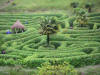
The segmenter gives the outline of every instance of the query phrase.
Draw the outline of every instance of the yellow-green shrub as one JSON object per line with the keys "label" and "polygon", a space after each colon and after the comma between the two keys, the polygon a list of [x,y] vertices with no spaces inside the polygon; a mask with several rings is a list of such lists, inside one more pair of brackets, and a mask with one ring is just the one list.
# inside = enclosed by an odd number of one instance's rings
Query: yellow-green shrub
{"label": "yellow-green shrub", "polygon": [[54,61],[54,65],[52,65],[49,63],[45,63],[42,65],[43,66],[39,68],[39,72],[38,75],[77,75],[77,71],[70,65],[68,63],[64,63],[61,65],[56,64],[56,66]]}

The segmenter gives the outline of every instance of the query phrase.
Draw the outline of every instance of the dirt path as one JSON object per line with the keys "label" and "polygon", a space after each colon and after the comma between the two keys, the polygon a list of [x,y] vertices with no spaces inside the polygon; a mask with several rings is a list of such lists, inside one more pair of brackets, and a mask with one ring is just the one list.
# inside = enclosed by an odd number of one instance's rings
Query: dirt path
{"label": "dirt path", "polygon": [[75,69],[80,72],[81,72],[81,75],[86,75],[86,74],[89,70],[93,70],[94,68],[94,70],[98,68],[100,69],[100,65],[96,65],[92,66],[88,66],[80,68]]}
{"label": "dirt path", "polygon": [[4,3],[1,7],[0,5],[0,9],[2,9],[6,7],[14,1],[15,0],[9,0],[9,2]]}
{"label": "dirt path", "polygon": [[[77,71],[81,73],[81,74],[78,75],[88,75],[87,72],[89,72],[89,69],[91,73],[94,73],[92,72],[96,70],[97,70],[97,71],[95,73],[99,71],[100,71],[100,69],[100,65],[96,65],[92,66],[88,66],[80,68],[76,68]],[[5,66],[0,66],[0,73],[5,73],[3,74],[7,73],[12,70],[15,72],[16,72],[18,68],[20,68],[20,66],[13,67]],[[22,72],[22,71],[28,73],[33,72],[32,74],[35,73],[37,73],[37,69],[32,69],[26,68],[22,68],[22,70],[21,72],[21,69],[19,73]],[[100,75],[100,74],[93,74],[94,75]],[[99,70],[98,70],[97,69],[99,69]],[[90,75],[90,74],[89,73],[89,75]],[[91,70],[92,70],[92,71],[91,71]]]}

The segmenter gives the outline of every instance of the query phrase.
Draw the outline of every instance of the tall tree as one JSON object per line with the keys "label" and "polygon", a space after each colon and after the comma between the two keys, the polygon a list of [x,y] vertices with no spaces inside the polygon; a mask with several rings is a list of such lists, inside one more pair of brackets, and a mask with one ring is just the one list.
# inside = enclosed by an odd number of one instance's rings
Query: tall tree
{"label": "tall tree", "polygon": [[90,3],[86,3],[85,6],[85,8],[88,9],[89,14],[92,10],[93,4],[89,2]]}
{"label": "tall tree", "polygon": [[71,7],[76,8],[78,7],[79,3],[77,2],[72,2],[70,5]]}
{"label": "tall tree", "polygon": [[49,46],[50,38],[50,34],[52,34],[56,33],[58,29],[58,25],[57,18],[55,17],[42,17],[40,23],[42,31],[41,33],[44,35],[47,35],[47,46]]}

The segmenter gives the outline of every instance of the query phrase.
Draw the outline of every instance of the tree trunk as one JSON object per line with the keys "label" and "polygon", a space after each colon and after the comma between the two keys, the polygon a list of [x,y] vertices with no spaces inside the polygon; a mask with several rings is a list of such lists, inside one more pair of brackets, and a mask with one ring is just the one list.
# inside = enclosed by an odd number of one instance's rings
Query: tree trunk
{"label": "tree trunk", "polygon": [[49,40],[50,42],[49,34],[48,32],[47,37],[47,46],[49,46]]}
{"label": "tree trunk", "polygon": [[91,11],[91,7],[89,7],[88,10],[89,14]]}

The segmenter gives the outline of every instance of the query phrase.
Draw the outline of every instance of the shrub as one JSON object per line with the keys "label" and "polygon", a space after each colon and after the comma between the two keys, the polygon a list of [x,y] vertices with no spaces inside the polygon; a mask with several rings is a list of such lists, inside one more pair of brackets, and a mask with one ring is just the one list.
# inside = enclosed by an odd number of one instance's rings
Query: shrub
{"label": "shrub", "polygon": [[90,22],[88,22],[89,28],[92,29],[93,29],[94,25],[94,23]]}
{"label": "shrub", "polygon": [[89,2],[88,1],[85,5],[85,8],[89,9],[88,10],[88,12],[91,12],[92,10],[93,4]]}
{"label": "shrub", "polygon": [[65,28],[66,27],[66,23],[63,21],[64,22],[60,22],[61,28]]}
{"label": "shrub", "polygon": [[87,54],[89,54],[95,49],[91,48],[85,48],[81,50]]}
{"label": "shrub", "polygon": [[13,2],[12,5],[15,6],[16,6],[16,3]]}
{"label": "shrub", "polygon": [[61,46],[58,47],[58,49],[62,49],[60,50],[65,49],[66,49],[66,42],[62,42]]}
{"label": "shrub", "polygon": [[79,56],[75,56],[67,58],[64,58],[63,61],[69,61],[71,65],[75,66],[76,67],[80,67],[88,65],[93,65],[100,64],[100,53],[96,53],[96,54],[85,55]]}
{"label": "shrub", "polygon": [[64,63],[61,65],[57,65],[56,63],[56,66],[54,62],[54,65],[52,65],[49,63],[45,63],[41,66],[43,67],[39,67],[39,71],[38,75],[77,75],[77,71],[70,65],[68,63]]}
{"label": "shrub", "polygon": [[68,22],[70,26],[70,27],[74,27],[73,26],[75,20],[75,17],[70,17],[72,18],[69,18]]}
{"label": "shrub", "polygon": [[12,66],[16,64],[16,61],[12,59],[6,59],[8,60],[4,59],[0,59],[0,64],[1,66],[8,65],[10,66],[11,64]]}
{"label": "shrub", "polygon": [[55,49],[55,46],[50,44],[48,47],[46,44],[43,46],[39,46],[39,48],[37,49],[44,50],[51,50]]}
{"label": "shrub", "polygon": [[100,53],[100,47],[96,47],[98,48],[94,51],[92,52],[95,53]]}
{"label": "shrub", "polygon": [[73,2],[69,5],[72,6],[74,8],[78,7],[79,3],[77,2]]}
{"label": "shrub", "polygon": [[98,12],[89,14],[89,17],[100,16],[100,13],[96,13]]}
{"label": "shrub", "polygon": [[55,47],[57,49],[61,44],[57,42],[51,42],[51,45],[52,43]]}
{"label": "shrub", "polygon": [[97,28],[97,23],[95,23],[93,27],[93,30],[96,30]]}

